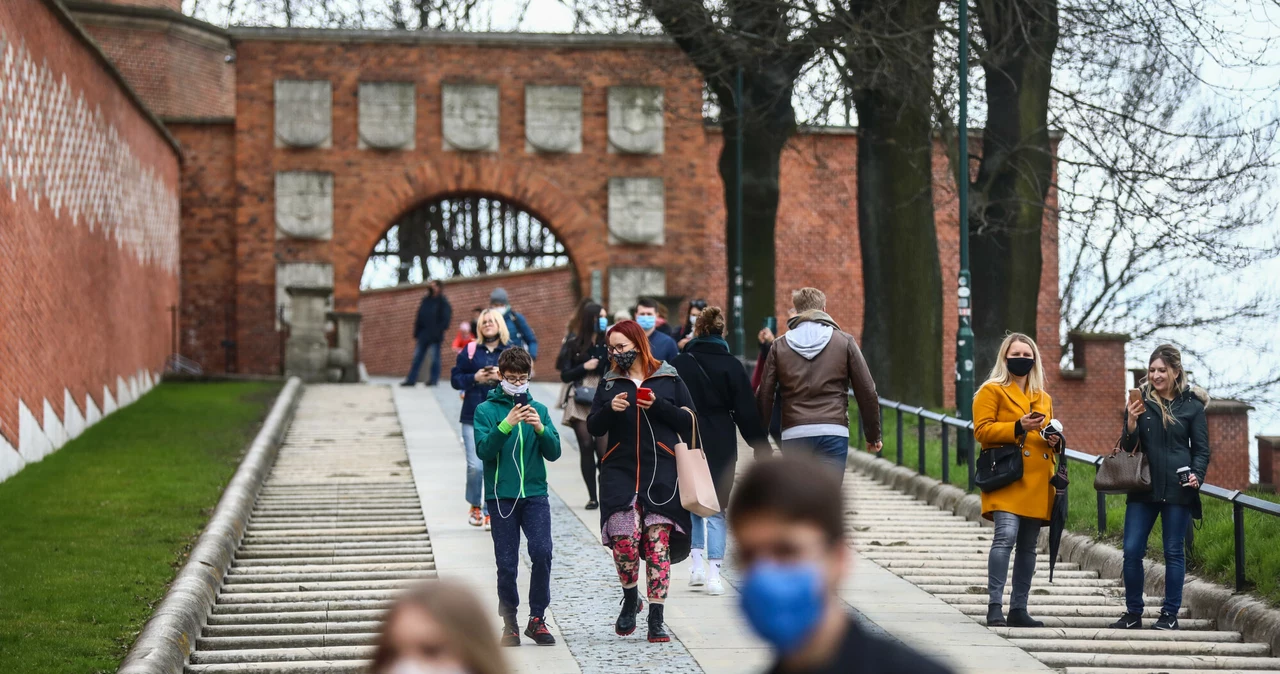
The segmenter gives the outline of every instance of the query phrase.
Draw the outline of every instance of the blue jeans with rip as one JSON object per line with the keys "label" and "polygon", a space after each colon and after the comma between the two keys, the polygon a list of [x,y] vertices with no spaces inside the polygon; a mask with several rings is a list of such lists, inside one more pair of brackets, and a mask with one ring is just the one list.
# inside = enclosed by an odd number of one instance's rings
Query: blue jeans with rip
{"label": "blue jeans with rip", "polygon": [[725,556],[727,533],[724,510],[710,517],[704,518],[700,516],[691,514],[692,525],[691,538],[691,549],[705,549],[707,560],[723,560]]}
{"label": "blue jeans with rip", "polygon": [[1166,503],[1150,503],[1130,502],[1126,507],[1123,540],[1123,576],[1125,588],[1127,612],[1141,615],[1144,608],[1144,596],[1145,576],[1143,562],[1147,548],[1148,539],[1157,518],[1161,518],[1163,546],[1165,561],[1165,592],[1162,613],[1177,615],[1181,606],[1186,564],[1184,544],[1187,530],[1192,520],[1191,506]]}
{"label": "blue jeans with rip", "polygon": [[489,500],[487,504],[491,513],[491,531],[497,569],[497,591],[499,602],[499,616],[514,618],[519,608],[519,593],[517,582],[520,563],[519,548],[521,532],[523,531],[531,564],[529,595],[529,615],[542,618],[550,601],[550,577],[553,549],[548,496],[537,496],[520,499]]}
{"label": "blue jeans with rip", "polygon": [[468,503],[475,507],[481,507],[485,514],[488,515],[487,505],[483,500],[483,463],[478,457],[476,450],[475,432],[473,424],[462,424],[461,429],[466,459],[466,480],[465,497]]}
{"label": "blue jeans with rip", "polygon": [[425,359],[430,358],[428,385],[434,386],[438,383],[441,370],[440,343],[428,344],[420,340],[417,344],[410,370],[405,381],[411,384],[417,381],[422,364]]}
{"label": "blue jeans with rip", "polygon": [[846,468],[849,446],[849,437],[829,435],[784,439],[782,443],[782,451],[784,455],[797,455],[804,454],[815,458],[822,463],[833,466],[842,482]]}

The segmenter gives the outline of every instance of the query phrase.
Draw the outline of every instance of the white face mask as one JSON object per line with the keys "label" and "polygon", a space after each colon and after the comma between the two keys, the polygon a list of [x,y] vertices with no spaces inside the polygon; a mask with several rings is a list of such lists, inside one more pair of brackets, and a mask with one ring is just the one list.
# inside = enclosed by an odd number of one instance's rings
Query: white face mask
{"label": "white face mask", "polygon": [[690,314],[688,324],[690,330],[692,330],[699,316],[694,314]]}
{"label": "white face mask", "polygon": [[441,666],[425,663],[419,661],[406,659],[395,662],[384,674],[467,674],[465,670],[459,667],[447,666]]}
{"label": "white face mask", "polygon": [[502,390],[509,395],[513,396],[522,393],[527,393],[529,386],[527,382],[519,385],[514,385],[504,379],[500,383]]}
{"label": "white face mask", "polygon": [[498,313],[505,316],[508,312],[510,308],[508,304],[497,308]]}

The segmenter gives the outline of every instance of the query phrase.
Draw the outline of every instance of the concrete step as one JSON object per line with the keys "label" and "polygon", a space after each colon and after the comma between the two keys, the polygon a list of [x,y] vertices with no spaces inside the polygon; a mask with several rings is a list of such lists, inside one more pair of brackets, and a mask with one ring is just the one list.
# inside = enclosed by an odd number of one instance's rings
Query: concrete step
{"label": "concrete step", "polygon": [[203,634],[207,637],[279,636],[288,635],[324,635],[356,633],[377,633],[381,628],[381,622],[374,620],[368,621],[328,622],[278,623],[231,625],[206,625]]}
{"label": "concrete step", "polygon": [[[1049,617],[1083,617],[1104,619],[1104,625],[1116,622],[1125,612],[1123,604],[1069,605],[1049,605],[1037,604],[1034,598],[1030,602],[1029,611],[1034,618],[1048,622]],[[973,603],[955,604],[956,609],[965,614],[985,619],[987,608],[985,595],[979,595]],[[1210,621],[1199,622],[1193,625],[1184,620],[1189,616],[1186,607],[1179,611],[1180,625],[1187,629],[1203,629]],[[1144,611],[1144,619],[1154,622],[1160,616],[1160,608],[1158,603],[1154,605],[1150,604]]]}
{"label": "concrete step", "polygon": [[[1083,577],[1069,578],[1060,575],[1067,572],[1058,572],[1052,585],[1048,580],[1047,573],[1037,573],[1032,582],[1033,591],[1037,588],[1051,589],[1056,588],[1123,588],[1120,580]],[[975,587],[986,588],[987,580],[985,575],[981,576],[953,571],[952,577],[932,576],[917,576],[910,574],[901,575],[904,579],[922,587]],[[1089,572],[1074,572],[1082,575]]]}
{"label": "concrete step", "polygon": [[203,637],[197,640],[196,649],[201,651],[294,648],[321,648],[343,646],[368,646],[375,645],[379,635],[376,631],[366,632],[335,634],[324,634],[261,635],[217,637],[211,636]]}
{"label": "concrete step", "polygon": [[367,572],[360,571],[339,573],[278,573],[237,575],[224,577],[224,588],[229,591],[259,591],[272,586],[279,585],[301,587],[312,589],[324,588],[331,589],[365,589],[364,586],[341,587],[346,584],[365,584],[369,587],[387,587],[416,584],[416,581],[432,578],[436,575],[434,568],[420,568],[415,570],[401,571]]}
{"label": "concrete step", "polygon": [[433,564],[415,563],[387,563],[315,565],[304,564],[243,567],[239,565],[230,569],[225,580],[229,583],[232,578],[238,578],[237,582],[254,582],[240,579],[249,576],[265,576],[276,577],[276,574],[303,575],[319,574],[330,575],[342,575],[354,573],[378,573],[413,572],[435,568]]}
{"label": "concrete step", "polygon": [[310,593],[336,591],[342,592],[349,591],[358,592],[403,589],[418,585],[421,581],[436,577],[436,571],[428,571],[409,579],[375,579],[365,580],[361,579],[330,581],[238,583],[224,584],[223,592],[230,596],[237,596],[242,594]]}
{"label": "concrete step", "polygon": [[343,556],[365,556],[381,554],[420,554],[424,551],[431,551],[431,544],[429,538],[408,542],[352,541],[316,542],[275,544],[260,544],[242,545],[236,556],[246,558],[263,557],[272,553],[306,553],[312,556],[322,555]]}
{"label": "concrete step", "polygon": [[[1095,595],[1033,595],[1030,600],[1031,608],[1034,609],[1052,606],[1079,607],[1104,606],[1123,611],[1124,605],[1122,598],[1113,596]],[[955,605],[979,605],[985,608],[987,604],[987,596],[985,588],[972,594],[935,594],[939,599]],[[1147,597],[1144,603],[1148,606],[1159,606],[1163,598]],[[1008,586],[1004,595],[1008,597]]]}
{"label": "concrete step", "polygon": [[[207,625],[276,625],[326,622],[342,622],[381,621],[390,602],[378,602],[387,606],[378,606],[347,608],[330,607],[322,602],[318,608],[310,609],[287,610],[279,609],[275,611],[233,612],[218,611],[216,605],[214,611],[207,619]],[[264,608],[247,605],[252,608]]]}
{"label": "concrete step", "polygon": [[[904,559],[877,561],[880,566],[891,569],[900,575],[908,573],[915,575],[949,575],[958,571],[971,571],[977,569],[988,569],[986,558],[971,560],[951,560],[945,565],[939,565],[930,559]],[[1060,563],[1056,566],[1057,572],[1070,571],[1092,574],[1092,578],[1097,576],[1096,572],[1088,571],[1079,571],[1079,565],[1074,563]],[[1040,559],[1037,563],[1037,572],[1048,572],[1049,564],[1047,560]]]}
{"label": "concrete step", "polygon": [[367,540],[375,537],[426,534],[425,523],[407,523],[402,525],[398,524],[369,526],[352,528],[338,527],[320,527],[310,528],[302,527],[275,529],[261,529],[254,527],[246,532],[245,541],[261,541],[267,538],[280,538],[293,539],[303,543],[314,538],[333,537],[342,537],[346,540]]}
{"label": "concrete step", "polygon": [[1009,638],[1010,643],[1032,653],[1075,653],[1171,656],[1176,655],[1254,657],[1265,657],[1270,655],[1270,646],[1262,643],[1238,643],[1211,641],[1189,641],[1175,640],[1169,641],[1096,639],[1086,642],[1068,639],[1037,639]]}
{"label": "concrete step", "polygon": [[[1122,603],[1123,587],[1119,585],[1097,586],[1069,586],[1056,583],[1051,585],[1046,582],[1040,583],[1033,581],[1031,595],[1033,605],[1042,598],[1057,598],[1076,597],[1092,599],[1097,597],[1112,598]],[[986,596],[987,592],[987,582],[983,581],[966,585],[953,584],[917,584],[920,588],[930,593],[941,597],[952,596],[957,594]],[[1008,596],[1012,593],[1011,583],[1006,582],[1003,595]]]}
{"label": "concrete step", "polygon": [[[1040,629],[1106,629],[1119,618],[1120,613],[1114,613],[1103,616],[1057,616],[1045,614],[1038,610],[1033,610],[1033,617],[1045,623],[1046,627]],[[1180,625],[1183,631],[1195,633],[1223,634],[1212,631],[1215,627],[1214,621],[1205,619],[1180,618]],[[982,622],[985,615],[985,610],[980,614],[970,614],[978,622]],[[1030,632],[1035,630],[1015,628],[991,628],[995,630],[1006,629],[1013,629],[1018,632]],[[1145,630],[1132,630],[1132,632],[1153,633],[1157,631]]]}
{"label": "concrete step", "polygon": [[411,550],[402,554],[383,550],[380,554],[362,555],[334,555],[319,557],[309,556],[315,553],[304,552],[291,556],[285,556],[279,553],[269,556],[239,559],[232,570],[244,568],[246,573],[253,573],[252,568],[264,566],[287,566],[294,565],[325,566],[344,566],[354,564],[390,565],[409,564],[415,565],[426,562],[434,562],[434,555],[428,549],[416,551]]}
{"label": "concrete step", "polygon": [[1214,670],[1232,669],[1255,672],[1259,671],[1280,670],[1280,658],[1203,655],[1177,655],[1165,656],[1153,654],[1143,655],[1075,653],[1031,652],[1031,655],[1050,667],[1064,668],[1071,667],[1098,667],[1151,669],[1155,671],[1166,672],[1171,669],[1191,669]]}
{"label": "concrete step", "polygon": [[302,661],[286,662],[206,664],[198,665],[187,665],[184,670],[184,674],[368,674],[368,660],[332,660],[330,661]]}
{"label": "concrete step", "polygon": [[197,650],[191,654],[190,664],[208,664],[282,662],[316,660],[367,660],[372,657],[376,647],[370,646],[339,646],[337,647],[305,648],[279,648],[205,651]]}
{"label": "concrete step", "polygon": [[343,602],[393,600],[402,594],[401,588],[376,589],[319,589],[312,591],[303,590],[254,592],[241,590],[242,586],[236,586],[234,591],[224,590],[218,598],[219,605],[252,604],[256,605],[285,604],[304,602]]}
{"label": "concrete step", "polygon": [[259,545],[289,545],[364,542],[379,542],[383,543],[417,541],[425,541],[429,540],[425,530],[419,529],[420,533],[409,533],[395,534],[391,533],[373,534],[344,534],[337,532],[326,534],[300,535],[296,534],[284,535],[259,535],[245,535],[245,547]]}

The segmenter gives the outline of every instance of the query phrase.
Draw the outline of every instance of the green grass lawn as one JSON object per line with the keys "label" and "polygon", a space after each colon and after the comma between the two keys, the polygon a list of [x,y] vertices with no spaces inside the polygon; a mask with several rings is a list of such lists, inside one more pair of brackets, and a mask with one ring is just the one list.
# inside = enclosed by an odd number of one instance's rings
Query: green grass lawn
{"label": "green grass lawn", "polygon": [[[1224,502],[1206,496],[1201,499],[1205,517],[1198,523],[1188,569],[1201,577],[1235,588],[1232,508]],[[1246,575],[1257,595],[1275,605],[1280,606],[1280,518],[1246,510]],[[1125,511],[1125,496],[1107,496],[1107,534],[1099,535],[1097,523],[1097,495],[1093,488],[1094,468],[1073,461],[1069,467],[1070,473],[1068,529],[1120,547]],[[926,420],[925,474],[942,480],[942,460],[940,423]],[[903,414],[902,465],[918,470],[919,443],[916,416]],[[884,459],[897,462],[898,451],[896,410],[883,409]],[[968,486],[968,465],[956,465],[956,435],[953,428],[949,439],[950,459],[948,483],[964,488]],[[1148,544],[1148,557],[1162,559],[1161,531],[1158,522]],[[857,448],[857,407],[851,404],[852,441]],[[1258,497],[1280,503],[1280,496],[1273,494],[1251,493]]]}
{"label": "green grass lawn", "polygon": [[181,565],[274,400],[279,383],[237,382],[200,384],[164,383],[133,404],[106,418],[55,453],[0,484],[0,672],[58,674],[113,672]]}

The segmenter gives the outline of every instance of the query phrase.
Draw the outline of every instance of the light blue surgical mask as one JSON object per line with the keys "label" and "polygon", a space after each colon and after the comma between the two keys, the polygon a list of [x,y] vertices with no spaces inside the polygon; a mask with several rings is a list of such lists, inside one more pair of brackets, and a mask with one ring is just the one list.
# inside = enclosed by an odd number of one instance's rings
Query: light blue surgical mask
{"label": "light blue surgical mask", "polygon": [[804,645],[820,623],[825,606],[821,566],[815,563],[782,564],[771,562],[758,562],[749,569],[740,590],[740,604],[752,628],[781,655],[788,655]]}
{"label": "light blue surgical mask", "polygon": [[643,315],[641,316],[637,316],[635,320],[643,330],[648,331],[654,329],[656,325],[656,316],[652,315]]}
{"label": "light blue surgical mask", "polygon": [[598,322],[598,326],[600,331],[606,331],[608,327],[608,319],[605,317],[599,317]]}

